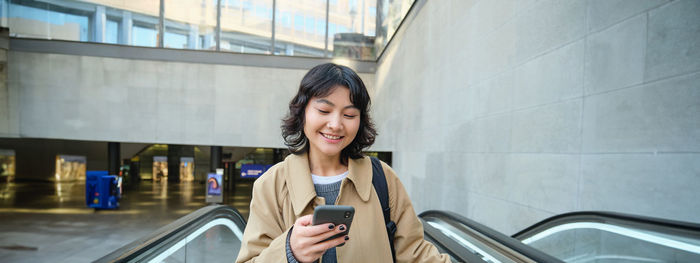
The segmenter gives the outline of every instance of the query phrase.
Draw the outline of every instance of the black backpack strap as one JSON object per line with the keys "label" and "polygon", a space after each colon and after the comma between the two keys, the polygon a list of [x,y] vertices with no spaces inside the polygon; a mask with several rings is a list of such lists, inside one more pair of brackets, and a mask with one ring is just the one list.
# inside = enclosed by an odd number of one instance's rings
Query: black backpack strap
{"label": "black backpack strap", "polygon": [[396,255],[394,245],[394,239],[397,228],[395,222],[392,221],[390,217],[390,209],[389,202],[388,187],[385,175],[382,166],[380,162],[377,158],[371,157],[373,175],[372,176],[372,183],[378,196],[382,209],[383,214],[392,254],[393,261],[396,262]]}

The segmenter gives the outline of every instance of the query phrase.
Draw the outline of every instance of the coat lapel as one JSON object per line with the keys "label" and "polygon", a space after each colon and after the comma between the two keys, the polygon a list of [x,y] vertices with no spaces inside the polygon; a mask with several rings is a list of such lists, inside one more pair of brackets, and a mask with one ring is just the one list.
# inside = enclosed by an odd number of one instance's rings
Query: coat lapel
{"label": "coat lapel", "polygon": [[300,155],[290,154],[286,159],[289,171],[286,175],[287,176],[286,181],[289,186],[288,189],[294,212],[297,217],[301,215],[310,202],[317,196],[314,187],[308,162],[308,155],[305,153]]}
{"label": "coat lapel", "polygon": [[349,173],[347,179],[352,181],[362,201],[367,202],[370,196],[372,185],[372,169],[371,160],[367,157],[356,159],[349,159],[348,166]]}
{"label": "coat lapel", "polygon": [[[289,186],[288,189],[294,212],[296,216],[301,216],[305,209],[316,196],[316,194],[312,179],[308,161],[308,155],[306,153],[298,155],[294,154],[289,155],[286,159],[288,171],[286,181]],[[348,163],[348,179],[356,189],[362,201],[366,202],[369,200],[372,186],[372,167],[369,157],[364,157],[359,159],[350,159]]]}

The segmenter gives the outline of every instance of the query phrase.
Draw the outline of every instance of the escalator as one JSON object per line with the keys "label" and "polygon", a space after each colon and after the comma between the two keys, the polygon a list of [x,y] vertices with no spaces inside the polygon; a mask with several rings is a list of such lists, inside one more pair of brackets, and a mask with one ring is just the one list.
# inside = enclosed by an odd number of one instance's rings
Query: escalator
{"label": "escalator", "polygon": [[700,225],[690,223],[616,213],[604,212],[574,212],[551,217],[517,233],[513,237],[532,247],[556,257],[566,262],[700,262]]}
{"label": "escalator", "polygon": [[[442,211],[427,211],[418,215],[424,226],[425,239],[436,245],[440,252],[448,254],[454,262],[498,263],[505,262],[700,262],[700,225],[696,224],[606,212],[578,212],[559,215],[542,221],[512,236],[508,236],[455,213]],[[240,247],[245,221],[235,208],[223,205],[214,205],[205,207],[185,216],[145,237],[116,250],[94,262],[234,262]]]}
{"label": "escalator", "polygon": [[224,205],[214,205],[201,208],[157,230],[149,235],[124,246],[94,262],[106,262],[234,262],[241,245],[242,234],[245,227],[245,220],[235,208]]}
{"label": "escalator", "polygon": [[524,244],[518,240],[501,233],[467,218],[451,212],[430,210],[418,215],[423,224],[426,239],[432,242],[442,253],[446,253],[451,256],[453,262],[473,262],[480,263],[485,262],[489,263],[510,262],[563,262],[538,250]]}
{"label": "escalator", "polygon": [[[595,262],[599,263],[618,262],[700,262],[700,225],[698,224],[608,212],[577,212],[563,214],[546,219],[509,237],[485,226],[456,214],[442,211],[427,211],[419,215],[424,225],[426,238],[436,240],[434,244],[458,261],[475,262]],[[461,252],[479,257],[466,260],[452,256]]]}

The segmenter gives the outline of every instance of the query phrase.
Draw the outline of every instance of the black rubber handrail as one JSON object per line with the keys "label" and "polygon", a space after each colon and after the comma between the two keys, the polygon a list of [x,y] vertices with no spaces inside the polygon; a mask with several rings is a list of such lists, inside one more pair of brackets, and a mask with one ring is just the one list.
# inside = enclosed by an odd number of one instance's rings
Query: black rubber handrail
{"label": "black rubber handrail", "polygon": [[211,205],[199,209],[178,219],[146,236],[128,244],[93,262],[101,263],[112,262],[129,262],[140,261],[153,254],[157,254],[166,250],[190,234],[214,219],[225,218],[232,220],[242,231],[245,227],[246,221],[235,208],[227,205]]}
{"label": "black rubber handrail", "polygon": [[532,247],[524,244],[518,240],[504,234],[484,225],[455,213],[446,211],[430,210],[424,212],[419,215],[420,218],[430,217],[445,218],[462,224],[484,236],[485,236],[499,244],[503,245],[516,252],[536,262],[564,262],[556,258]]}
{"label": "black rubber handrail", "polygon": [[423,221],[424,234],[424,238],[433,244],[459,262],[480,263],[486,263],[484,260],[472,252],[466,249],[455,241],[441,233],[440,230],[436,229],[430,225]]}
{"label": "black rubber handrail", "polygon": [[596,222],[612,224],[622,226],[630,226],[638,229],[642,229],[662,233],[688,237],[697,239],[700,238],[700,224],[680,221],[649,217],[615,212],[595,211],[580,211],[561,214],[547,218],[511,236],[519,240],[523,240],[552,227],[569,223],[580,222]]}

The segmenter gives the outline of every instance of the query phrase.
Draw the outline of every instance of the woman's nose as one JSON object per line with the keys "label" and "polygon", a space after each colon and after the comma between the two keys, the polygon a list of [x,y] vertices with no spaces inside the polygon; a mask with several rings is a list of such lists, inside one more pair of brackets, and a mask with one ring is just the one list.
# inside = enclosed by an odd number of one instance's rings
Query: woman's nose
{"label": "woman's nose", "polygon": [[327,127],[333,130],[336,130],[340,128],[340,121],[338,117],[331,117],[327,123]]}

